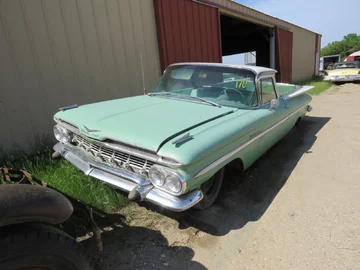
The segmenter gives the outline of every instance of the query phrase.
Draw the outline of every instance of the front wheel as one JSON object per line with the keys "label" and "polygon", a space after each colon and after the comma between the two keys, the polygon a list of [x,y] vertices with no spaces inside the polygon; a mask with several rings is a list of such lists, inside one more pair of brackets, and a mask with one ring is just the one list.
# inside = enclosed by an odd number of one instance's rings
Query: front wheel
{"label": "front wheel", "polygon": [[223,182],[224,173],[225,169],[223,168],[216,173],[206,182],[202,185],[201,189],[203,193],[203,199],[197,204],[194,207],[199,210],[204,210],[211,206],[214,203],[218,196]]}
{"label": "front wheel", "polygon": [[24,270],[29,269],[64,270],[89,270],[93,269],[91,259],[85,252],[82,246],[72,238],[63,232],[53,227],[42,225],[40,227],[34,226],[25,226],[27,227],[16,226],[1,232],[0,241],[0,270]]}

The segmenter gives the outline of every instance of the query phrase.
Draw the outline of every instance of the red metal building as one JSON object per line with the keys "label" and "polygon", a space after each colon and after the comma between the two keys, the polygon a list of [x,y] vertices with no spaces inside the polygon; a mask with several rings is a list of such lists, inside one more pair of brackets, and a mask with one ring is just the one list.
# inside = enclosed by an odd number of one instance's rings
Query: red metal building
{"label": "red metal building", "polygon": [[[170,63],[191,61],[212,62],[222,62],[222,57],[228,55],[256,51],[257,58],[256,65],[271,67],[278,69],[278,80],[284,82],[290,82],[307,78],[315,74],[318,69],[318,56],[320,45],[320,35],[297,26],[251,9],[229,0],[154,0],[154,4],[159,46],[161,68],[165,69]],[[302,44],[294,44],[295,40]]]}

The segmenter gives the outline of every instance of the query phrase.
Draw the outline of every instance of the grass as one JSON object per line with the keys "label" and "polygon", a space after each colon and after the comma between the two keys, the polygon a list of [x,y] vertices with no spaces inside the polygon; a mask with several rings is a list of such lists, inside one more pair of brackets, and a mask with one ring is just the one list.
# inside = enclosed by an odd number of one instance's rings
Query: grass
{"label": "grass", "polygon": [[318,95],[320,94],[332,86],[332,83],[328,81],[323,81],[323,77],[319,76],[314,76],[313,79],[301,82],[301,83],[298,84],[305,85],[315,86],[315,88],[314,88],[309,91],[308,90],[308,94],[313,95]]}
{"label": "grass", "polygon": [[[18,163],[22,164],[21,167],[43,181],[61,191],[77,199],[82,201],[88,205],[103,210],[104,212],[111,213],[117,211],[129,203],[126,197],[103,183],[95,179],[85,175],[64,159],[53,160],[51,157],[51,150],[46,150],[45,152],[32,157],[23,159]],[[11,166],[13,167],[20,167],[19,166]]]}

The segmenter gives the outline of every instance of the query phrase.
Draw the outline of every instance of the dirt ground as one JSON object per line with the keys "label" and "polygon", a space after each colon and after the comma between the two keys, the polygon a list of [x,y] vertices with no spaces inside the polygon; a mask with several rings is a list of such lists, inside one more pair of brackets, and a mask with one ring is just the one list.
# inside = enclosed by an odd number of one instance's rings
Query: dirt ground
{"label": "dirt ground", "polygon": [[[360,88],[360,84],[346,84],[339,86],[335,86],[319,96],[313,98],[313,110],[303,121],[297,129],[283,139],[249,169],[243,173],[232,169],[226,170],[226,181],[220,196],[214,206],[203,212],[192,210],[182,213],[172,213],[155,208],[149,209],[149,205],[134,205],[126,210],[126,215],[130,221],[130,227],[121,222],[122,215],[115,215],[105,222],[107,229],[103,234],[104,246],[105,250],[101,256],[101,269],[309,269],[360,269]],[[92,248],[93,239],[82,242]]]}

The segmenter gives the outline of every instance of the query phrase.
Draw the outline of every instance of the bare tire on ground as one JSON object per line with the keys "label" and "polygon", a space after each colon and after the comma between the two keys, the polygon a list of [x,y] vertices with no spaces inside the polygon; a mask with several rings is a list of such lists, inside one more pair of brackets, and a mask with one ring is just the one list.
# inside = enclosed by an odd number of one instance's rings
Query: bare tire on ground
{"label": "bare tire on ground", "polygon": [[209,207],[214,203],[218,196],[223,182],[224,173],[225,169],[223,168],[213,175],[211,179],[204,183],[201,188],[202,191],[204,196],[202,200],[197,204],[194,207],[199,210],[204,210]]}
{"label": "bare tire on ground", "polygon": [[27,227],[15,226],[0,232],[0,270],[32,269],[61,270],[89,270],[93,269],[92,260],[86,253],[82,246],[72,238],[65,233],[51,226],[42,225],[38,227],[26,226]]}

